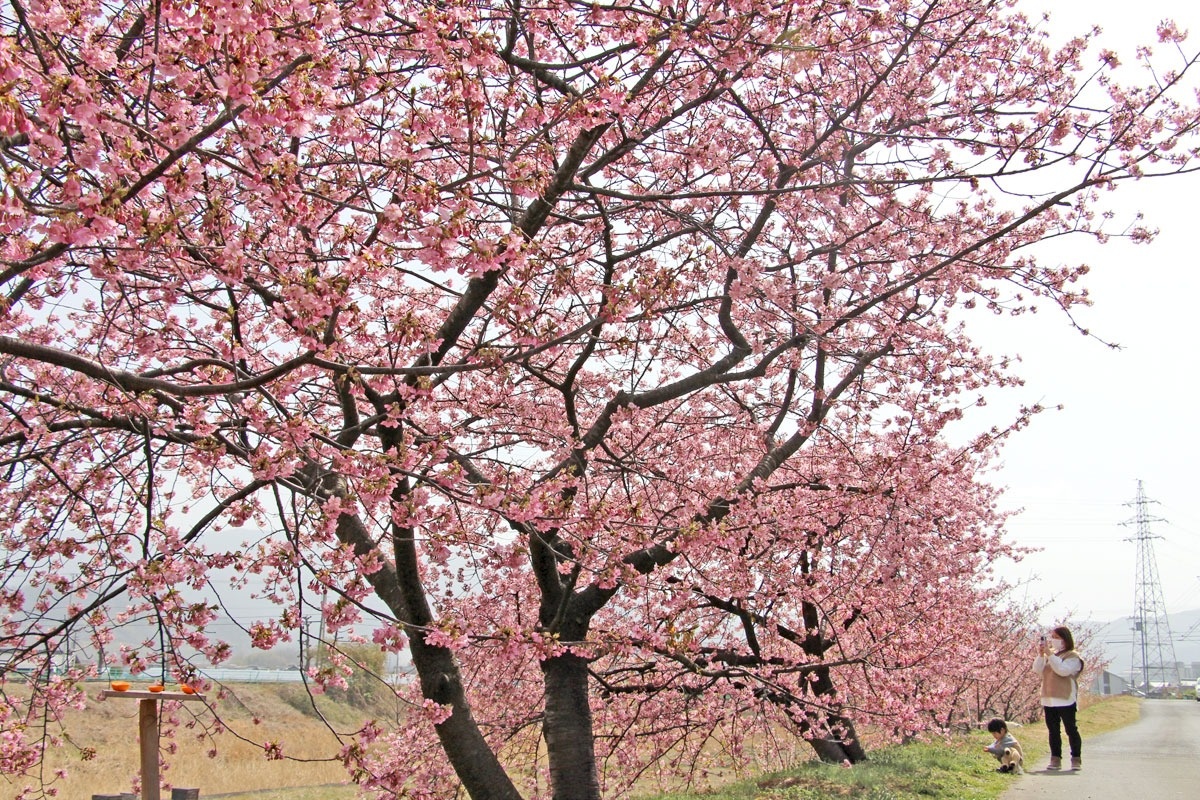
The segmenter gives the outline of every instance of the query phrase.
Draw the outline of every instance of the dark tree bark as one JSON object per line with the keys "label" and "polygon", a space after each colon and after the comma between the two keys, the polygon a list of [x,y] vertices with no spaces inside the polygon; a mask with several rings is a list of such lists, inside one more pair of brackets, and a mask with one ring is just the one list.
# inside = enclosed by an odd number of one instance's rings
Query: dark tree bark
{"label": "dark tree bark", "polygon": [[[436,726],[439,740],[464,787],[473,800],[522,800],[520,795],[481,732],[468,704],[460,671],[452,652],[447,648],[429,645],[419,629],[434,621],[420,580],[414,541],[410,530],[398,527],[393,533],[395,567],[388,565],[367,576],[373,588],[397,618],[406,624],[410,639],[410,649],[424,697],[451,709],[451,716]],[[356,554],[363,555],[376,548],[361,520],[352,515],[341,515],[336,530],[340,540],[352,546]],[[326,486],[335,486],[336,480],[330,479]]]}
{"label": "dark tree bark", "polygon": [[[855,729],[853,721],[840,712],[831,710],[824,713],[824,724],[833,735],[821,735],[808,740],[822,762],[841,763],[846,760],[853,764],[867,760],[867,756]],[[810,689],[814,696],[832,701],[837,694],[828,669],[822,668],[815,672],[816,679],[810,683]]]}
{"label": "dark tree bark", "polygon": [[600,796],[596,767],[592,721],[588,695],[589,681],[586,659],[573,654],[565,654],[545,660],[541,665],[545,681],[545,710],[544,733],[546,739],[554,800],[599,800]]}

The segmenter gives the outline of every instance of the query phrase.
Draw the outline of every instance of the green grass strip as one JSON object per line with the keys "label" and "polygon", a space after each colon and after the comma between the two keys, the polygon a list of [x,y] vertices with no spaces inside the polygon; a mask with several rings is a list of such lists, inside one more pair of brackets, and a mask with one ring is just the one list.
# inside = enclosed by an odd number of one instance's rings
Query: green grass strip
{"label": "green grass strip", "polygon": [[[885,747],[871,752],[869,761],[849,768],[812,762],[790,771],[734,783],[709,793],[684,793],[660,795],[652,800],[995,800],[1010,786],[1015,776],[995,773],[997,762],[982,749],[993,740],[984,729],[950,739]],[[1140,714],[1140,701],[1127,696],[1094,700],[1078,714],[1080,727],[1085,739],[1135,722]],[[1039,722],[1012,729],[1024,748],[1028,769],[1039,769],[1047,754],[1045,727]]]}

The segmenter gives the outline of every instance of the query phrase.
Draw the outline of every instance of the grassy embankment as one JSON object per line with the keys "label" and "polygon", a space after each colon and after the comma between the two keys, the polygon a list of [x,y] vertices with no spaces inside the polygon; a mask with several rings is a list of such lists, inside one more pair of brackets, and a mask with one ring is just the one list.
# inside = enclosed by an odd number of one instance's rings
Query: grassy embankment
{"label": "grassy embankment", "polygon": [[[339,748],[335,736],[314,716],[301,686],[291,685],[236,686],[239,700],[225,707],[226,719],[248,742],[228,733],[221,735],[216,758],[208,757],[209,744],[196,740],[195,731],[180,730],[167,778],[174,786],[201,787],[201,797],[229,800],[351,800],[355,787],[345,785],[345,772],[339,761],[265,761],[263,743],[278,740],[287,756],[326,759]],[[791,771],[733,783],[711,793],[658,795],[653,800],[812,800],[828,798],[862,800],[994,800],[1011,782],[1013,777],[994,773],[995,762],[981,750],[992,739],[985,731],[950,740],[884,748],[873,751],[869,762],[848,769],[813,762]],[[96,758],[82,762],[75,746],[51,751],[49,767],[67,766],[71,777],[59,786],[61,799],[88,798],[94,793],[129,791],[131,777],[137,769],[137,705],[106,701],[71,720],[74,745],[97,748]],[[1080,725],[1086,737],[1135,722],[1139,713],[1136,699],[1121,697],[1090,703],[1080,713]],[[1014,730],[1024,747],[1030,769],[1040,769],[1046,758],[1045,728],[1037,724]],[[319,697],[319,707],[338,730],[349,731],[356,729],[363,712]]]}

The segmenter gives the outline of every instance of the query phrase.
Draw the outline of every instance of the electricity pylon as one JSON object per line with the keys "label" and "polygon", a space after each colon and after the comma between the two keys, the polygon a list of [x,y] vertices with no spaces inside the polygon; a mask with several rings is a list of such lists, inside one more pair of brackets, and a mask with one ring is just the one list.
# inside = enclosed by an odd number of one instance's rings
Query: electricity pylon
{"label": "electricity pylon", "polygon": [[1133,505],[1136,511],[1135,518],[1123,524],[1136,524],[1136,537],[1125,541],[1137,541],[1133,653],[1131,682],[1149,697],[1155,684],[1178,688],[1180,684],[1177,662],[1153,548],[1152,540],[1158,537],[1150,533],[1150,523],[1163,520],[1150,517],[1147,510],[1149,502],[1144,493],[1142,481],[1137,482],[1137,495]]}

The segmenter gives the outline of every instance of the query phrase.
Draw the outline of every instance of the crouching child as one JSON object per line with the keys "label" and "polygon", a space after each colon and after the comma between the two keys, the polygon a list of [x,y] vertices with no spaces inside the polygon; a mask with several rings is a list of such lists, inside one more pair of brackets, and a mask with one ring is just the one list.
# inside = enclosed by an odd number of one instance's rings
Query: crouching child
{"label": "crouching child", "polygon": [[985,747],[986,751],[1000,761],[1000,766],[997,771],[1003,773],[1023,774],[1023,754],[1019,743],[1014,736],[1010,733],[1004,720],[995,718],[989,721],[987,728],[995,740],[992,745]]}

